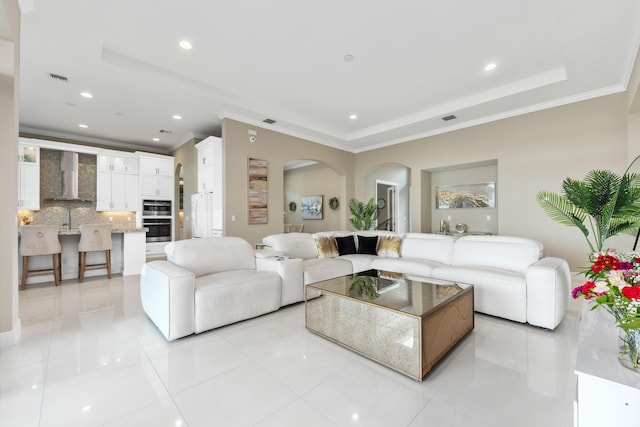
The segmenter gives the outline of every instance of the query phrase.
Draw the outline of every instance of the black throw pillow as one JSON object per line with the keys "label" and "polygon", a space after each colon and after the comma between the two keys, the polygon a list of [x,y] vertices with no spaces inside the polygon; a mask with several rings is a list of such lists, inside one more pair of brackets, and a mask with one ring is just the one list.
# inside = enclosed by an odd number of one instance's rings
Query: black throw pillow
{"label": "black throw pillow", "polygon": [[378,236],[364,236],[358,235],[358,254],[362,254],[377,255],[377,250]]}
{"label": "black throw pillow", "polygon": [[344,237],[336,237],[335,240],[337,244],[339,253],[340,256],[350,254],[356,254],[356,250],[355,241],[353,236],[346,236]]}

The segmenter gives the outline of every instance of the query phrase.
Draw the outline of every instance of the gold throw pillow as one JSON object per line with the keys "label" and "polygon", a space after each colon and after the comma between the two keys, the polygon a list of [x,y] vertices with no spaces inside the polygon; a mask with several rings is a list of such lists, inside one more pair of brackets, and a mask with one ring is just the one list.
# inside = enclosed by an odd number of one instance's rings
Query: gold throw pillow
{"label": "gold throw pillow", "polygon": [[394,236],[380,236],[379,241],[377,252],[377,256],[388,257],[400,257],[400,253],[401,241],[400,237]]}
{"label": "gold throw pillow", "polygon": [[328,237],[320,237],[316,239],[316,244],[319,258],[331,258],[339,256],[339,253],[335,239],[327,236]]}

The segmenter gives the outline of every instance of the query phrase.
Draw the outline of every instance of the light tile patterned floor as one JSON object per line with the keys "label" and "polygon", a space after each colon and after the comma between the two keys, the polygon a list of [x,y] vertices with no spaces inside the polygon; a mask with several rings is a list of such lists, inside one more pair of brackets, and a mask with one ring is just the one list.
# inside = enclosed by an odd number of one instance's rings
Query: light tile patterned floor
{"label": "light tile patterned floor", "polygon": [[14,427],[129,426],[143,427],[316,426],[451,427],[572,426],[576,380],[574,369],[579,322],[580,304],[572,301],[566,318],[554,332],[478,314],[474,331],[420,384],[304,330],[304,304],[291,305],[272,314],[168,343],[147,318],[140,305],[137,275],[106,280],[92,277],[81,284],[67,280],[57,289],[50,284],[34,285],[20,293],[20,309],[23,331],[20,345],[0,350],[0,426]]}

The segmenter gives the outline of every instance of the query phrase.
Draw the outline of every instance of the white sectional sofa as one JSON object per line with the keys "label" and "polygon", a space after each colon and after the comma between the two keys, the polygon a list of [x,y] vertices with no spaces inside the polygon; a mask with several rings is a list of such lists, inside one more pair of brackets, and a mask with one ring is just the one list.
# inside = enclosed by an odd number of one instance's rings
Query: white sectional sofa
{"label": "white sectional sofa", "polygon": [[[257,253],[259,264],[275,259],[286,260],[288,265],[302,273],[291,274],[283,263],[279,267],[280,273],[288,275],[283,285],[293,290],[300,289],[296,293],[298,300],[302,300],[305,285],[322,280],[372,269],[389,271],[427,278],[432,278],[474,285],[475,311],[553,330],[565,316],[570,290],[570,272],[566,261],[552,257],[542,258],[542,243],[526,238],[487,235],[456,237],[446,235],[422,233],[359,232],[337,231],[312,234],[306,233],[291,233],[270,235],[262,239],[266,249]],[[331,238],[342,244],[342,248],[331,247]],[[349,239],[353,239],[356,249],[356,254],[350,246]],[[377,238],[376,250],[372,252],[371,247]]]}
{"label": "white sectional sofa", "polygon": [[146,263],[142,269],[140,281],[141,302],[146,313],[169,341],[278,310],[281,305],[282,281],[278,272],[257,270],[253,249],[249,243],[238,237],[213,237],[175,241],[166,246],[167,259]]}

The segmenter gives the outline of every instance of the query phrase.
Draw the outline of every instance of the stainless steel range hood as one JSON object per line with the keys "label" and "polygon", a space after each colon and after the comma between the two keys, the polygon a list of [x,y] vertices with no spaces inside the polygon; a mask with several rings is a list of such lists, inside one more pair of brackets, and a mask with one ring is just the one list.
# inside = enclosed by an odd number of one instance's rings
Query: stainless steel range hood
{"label": "stainless steel range hood", "polygon": [[62,151],[61,154],[61,169],[62,191],[60,197],[55,197],[50,200],[61,201],[91,201],[91,200],[80,198],[78,194],[78,181],[79,177],[78,170],[79,170],[78,163],[78,152]]}

